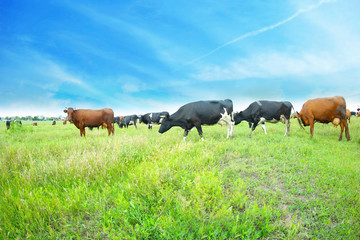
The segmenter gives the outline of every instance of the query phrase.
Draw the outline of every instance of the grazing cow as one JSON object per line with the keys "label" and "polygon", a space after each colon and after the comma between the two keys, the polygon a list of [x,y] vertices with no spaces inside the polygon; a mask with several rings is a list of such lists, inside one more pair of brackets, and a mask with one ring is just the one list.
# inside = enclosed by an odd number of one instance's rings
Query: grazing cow
{"label": "grazing cow", "polygon": [[7,120],[6,123],[7,130],[9,130],[11,126],[11,122],[14,122],[11,120]]}
{"label": "grazing cow", "polygon": [[169,116],[169,113],[165,111],[161,112],[153,113],[148,113],[139,117],[139,123],[149,124],[148,125],[148,129],[152,129],[152,123],[158,124],[162,124],[161,123],[164,117]]}
{"label": "grazing cow", "polygon": [[350,124],[351,113],[349,109],[346,109],[346,120],[350,121],[349,122]]}
{"label": "grazing cow", "polygon": [[282,123],[286,124],[286,131],[284,136],[287,136],[290,130],[290,119],[291,111],[293,107],[291,103],[287,101],[282,102],[261,100],[263,101],[256,101],[250,104],[248,108],[238,113],[234,113],[234,117],[235,125],[239,124],[240,122],[245,121],[249,122],[249,127],[252,123],[251,132],[248,138],[251,138],[254,131],[257,125],[261,124],[265,134],[267,134],[265,126],[265,122],[277,123],[281,121]]}
{"label": "grazing cow", "polygon": [[85,127],[93,128],[94,127],[103,126],[103,127],[108,129],[108,134],[109,136],[112,132],[114,135],[114,129],[113,125],[114,113],[112,109],[106,108],[97,110],[85,109],[79,109],[75,110],[72,108],[68,108],[63,111],[68,114],[68,119],[69,121],[74,123],[75,126],[79,129],[80,129],[80,135],[85,137]]}
{"label": "grazing cow", "polygon": [[174,126],[178,126],[184,129],[183,140],[185,141],[188,134],[190,130],[194,127],[196,127],[201,138],[203,140],[203,134],[201,125],[213,125],[217,123],[221,125],[225,125],[226,124],[228,128],[227,137],[228,138],[233,135],[233,128],[234,124],[231,120],[231,116],[233,111],[233,102],[229,99],[224,100],[215,101],[199,101],[186,104],[181,107],[173,114],[169,116],[165,116],[162,121],[159,131],[161,134],[167,131]]}
{"label": "grazing cow", "polygon": [[38,126],[38,124],[39,123],[35,122],[34,121],[33,126]]}
{"label": "grazing cow", "polygon": [[63,125],[66,125],[67,121],[67,119],[63,120]]}
{"label": "grazing cow", "polygon": [[357,115],[357,117],[360,117],[360,111]]}
{"label": "grazing cow", "polygon": [[52,123],[52,125],[56,125],[56,121],[54,120]]}
{"label": "grazing cow", "polygon": [[121,128],[126,127],[127,129],[129,125],[134,125],[136,129],[137,128],[136,124],[137,122],[138,116],[134,114],[135,115],[131,115],[125,116],[123,117],[121,122],[119,126]]}
{"label": "grazing cow", "polygon": [[345,126],[345,134],[349,142],[350,136],[349,131],[348,124],[346,120],[346,103],[344,98],[340,96],[336,96],[334,97],[330,97],[311,99],[304,103],[300,113],[298,113],[300,120],[301,118],[300,127],[302,123],[305,127],[310,125],[310,129],[311,137],[313,137],[314,125],[315,122],[325,123],[329,123],[331,122],[336,126],[340,124],[341,128],[341,132],[340,134],[339,141],[342,140],[342,135]]}
{"label": "grazing cow", "polygon": [[120,125],[124,117],[125,116],[116,116],[118,117],[114,117],[114,122],[112,123],[117,123],[120,128]]}

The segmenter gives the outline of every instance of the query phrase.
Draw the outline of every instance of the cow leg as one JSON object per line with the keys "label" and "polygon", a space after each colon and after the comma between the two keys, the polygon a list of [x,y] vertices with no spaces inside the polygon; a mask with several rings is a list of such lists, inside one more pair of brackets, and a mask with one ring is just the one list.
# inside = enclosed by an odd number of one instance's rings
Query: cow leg
{"label": "cow leg", "polygon": [[312,119],[310,120],[309,121],[310,128],[311,138],[313,137],[314,127],[314,120]]}
{"label": "cow leg", "polygon": [[286,129],[286,131],[284,136],[287,136],[289,134],[290,128],[290,120],[289,119],[285,119]]}
{"label": "cow leg", "polygon": [[203,134],[202,130],[201,125],[196,125],[196,127],[198,131],[199,135],[201,138],[201,140],[204,140],[203,135],[201,134]]}
{"label": "cow leg", "polygon": [[229,123],[227,123],[228,132],[227,136],[227,140],[230,136],[233,137],[233,135],[234,123],[232,122]]}
{"label": "cow leg", "polygon": [[266,135],[267,135],[266,128],[265,127],[265,123],[262,123],[261,125]]}
{"label": "cow leg", "polygon": [[346,124],[345,127],[345,134],[348,142],[349,140],[350,142],[350,137],[348,124]]}
{"label": "cow leg", "polygon": [[185,143],[186,139],[186,138],[189,132],[189,130],[185,129],[184,132],[183,137],[184,135],[183,140]]}
{"label": "cow leg", "polygon": [[251,138],[254,131],[257,125],[258,125],[257,122],[254,122],[251,129],[251,134],[250,132],[249,138]]}
{"label": "cow leg", "polygon": [[339,136],[339,141],[343,140],[342,139],[343,132],[344,128],[344,124],[342,119],[340,123],[341,130],[340,137]]}

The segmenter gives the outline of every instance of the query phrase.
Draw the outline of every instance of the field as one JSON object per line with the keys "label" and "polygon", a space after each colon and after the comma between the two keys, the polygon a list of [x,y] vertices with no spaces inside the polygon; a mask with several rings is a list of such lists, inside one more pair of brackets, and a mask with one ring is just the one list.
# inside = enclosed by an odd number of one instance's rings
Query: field
{"label": "field", "polygon": [[108,137],[106,130],[86,130],[87,137],[82,139],[76,126],[59,122],[53,127],[50,122],[39,122],[39,127],[33,127],[30,122],[23,122],[23,126],[6,131],[5,122],[0,122],[0,239],[200,239],[360,239],[360,118],[352,117],[350,125],[351,142],[347,142],[345,137],[339,142],[340,127],[336,128],[331,124],[315,124],[314,138],[310,139],[309,126],[305,131],[300,128],[296,120],[292,120],[290,136],[284,138],[285,124],[267,124],[267,136],[259,126],[255,131],[252,138],[248,138],[250,130],[245,122],[235,127],[233,139],[226,139],[226,128],[218,125],[203,127],[205,141],[201,141],[195,129],[189,133],[186,143],[182,141],[183,129],[173,128],[161,135],[156,125],[149,131],[144,124],[138,128],[120,129],[115,125],[115,135]]}

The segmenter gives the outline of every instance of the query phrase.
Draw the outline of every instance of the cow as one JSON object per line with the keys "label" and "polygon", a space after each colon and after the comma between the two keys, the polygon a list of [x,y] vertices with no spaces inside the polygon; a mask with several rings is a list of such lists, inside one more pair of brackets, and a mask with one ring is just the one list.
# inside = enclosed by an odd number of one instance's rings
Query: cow
{"label": "cow", "polygon": [[119,126],[121,128],[126,127],[127,129],[129,125],[134,125],[136,129],[137,128],[136,124],[137,122],[138,116],[134,114],[135,115],[132,115],[124,116]]}
{"label": "cow", "polygon": [[353,111],[349,112],[351,113],[351,116],[356,116],[357,113]]}
{"label": "cow", "polygon": [[52,123],[52,125],[56,125],[56,121],[54,120]]}
{"label": "cow", "polygon": [[204,140],[203,136],[202,125],[213,125],[218,123],[221,125],[227,125],[228,130],[227,134],[227,138],[233,135],[233,130],[234,124],[231,118],[233,110],[233,102],[229,99],[224,100],[199,101],[186,104],[181,107],[173,114],[169,116],[164,116],[159,131],[161,134],[167,131],[171,128],[175,126],[180,127],[184,129],[183,140],[185,141],[188,134],[190,130],[194,127],[196,127],[200,137]]}
{"label": "cow", "polygon": [[7,130],[9,130],[11,126],[11,123],[14,121],[10,120],[7,120],[6,122],[6,126]]}
{"label": "cow", "polygon": [[340,134],[339,141],[341,141],[344,128],[345,126],[345,134],[349,142],[350,136],[349,131],[348,124],[346,120],[346,103],[344,98],[340,96],[336,96],[334,97],[327,97],[321,98],[311,99],[305,102],[300,112],[298,115],[301,120],[299,123],[305,126],[310,126],[311,139],[313,137],[314,127],[314,123],[317,122],[324,123],[328,123],[332,122],[336,126],[340,124],[341,128],[341,132]]}
{"label": "cow", "polygon": [[66,125],[67,121],[67,119],[63,120],[63,125]]}
{"label": "cow", "polygon": [[124,117],[125,116],[116,116],[118,117],[114,117],[114,122],[112,123],[117,123],[120,128],[120,125]]}
{"label": "cow", "polygon": [[68,108],[63,111],[68,114],[68,120],[74,124],[79,130],[80,128],[80,136],[84,135],[85,138],[85,127],[93,128],[94,127],[103,126],[103,127],[108,129],[108,135],[110,136],[111,133],[114,134],[114,127],[113,125],[114,113],[112,109],[106,108],[97,110],[87,109],[78,109],[74,110],[73,108]]}
{"label": "cow", "polygon": [[249,126],[252,125],[251,130],[251,134],[250,132],[249,138],[251,138],[254,131],[257,125],[261,124],[265,134],[267,134],[265,126],[265,122],[277,123],[281,121],[282,123],[286,124],[286,131],[284,136],[288,136],[290,129],[290,120],[291,110],[294,109],[292,104],[287,101],[272,101],[262,100],[260,101],[256,101],[252,103],[243,111],[233,114],[233,118],[236,125],[243,121],[249,122]]}
{"label": "cow", "polygon": [[358,114],[357,112],[357,117],[360,117],[360,111]]}
{"label": "cow", "polygon": [[38,126],[38,124],[39,123],[35,122],[34,121],[33,126]]}
{"label": "cow", "polygon": [[162,112],[150,113],[149,113],[142,115],[139,118],[139,123],[149,124],[148,125],[148,129],[152,129],[152,123],[158,124],[162,124],[161,123],[164,117],[169,116],[169,113],[165,111]]}
{"label": "cow", "polygon": [[346,120],[350,121],[349,122],[350,124],[351,113],[349,109],[346,109]]}

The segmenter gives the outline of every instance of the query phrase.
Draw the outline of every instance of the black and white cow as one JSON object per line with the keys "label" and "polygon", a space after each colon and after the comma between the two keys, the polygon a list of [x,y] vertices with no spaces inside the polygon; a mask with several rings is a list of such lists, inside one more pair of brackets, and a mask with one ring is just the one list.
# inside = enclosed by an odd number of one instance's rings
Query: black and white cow
{"label": "black and white cow", "polygon": [[287,136],[290,130],[290,120],[291,110],[294,109],[291,103],[287,101],[282,102],[272,101],[267,101],[264,100],[260,101],[256,101],[250,104],[248,108],[238,113],[234,113],[233,117],[236,125],[243,121],[247,121],[251,127],[251,132],[249,136],[250,139],[257,125],[261,124],[265,134],[267,134],[265,126],[265,122],[277,123],[281,121],[282,123],[286,124],[286,131],[284,136]]}
{"label": "black and white cow", "polygon": [[138,116],[134,114],[135,115],[132,115],[124,116],[121,122],[119,127],[121,128],[126,127],[127,129],[129,125],[134,125],[136,129],[137,128],[136,124],[137,122]]}
{"label": "black and white cow", "polygon": [[227,138],[233,135],[233,130],[234,124],[231,120],[231,116],[233,111],[233,102],[229,99],[217,101],[218,100],[210,101],[200,101],[189,103],[181,107],[173,114],[165,117],[162,121],[159,131],[161,134],[169,130],[171,127],[176,126],[180,127],[184,129],[184,142],[190,130],[194,127],[196,127],[201,138],[203,141],[203,134],[201,125],[213,125],[217,123],[224,125],[226,124],[228,129]]}
{"label": "black and white cow", "polygon": [[152,129],[152,123],[158,124],[162,124],[161,123],[164,117],[169,116],[169,113],[165,111],[161,112],[153,113],[148,113],[140,116],[139,119],[139,123],[149,124],[148,125],[148,129]]}

